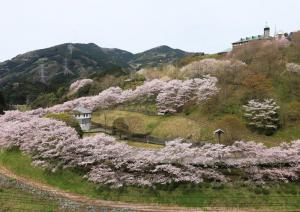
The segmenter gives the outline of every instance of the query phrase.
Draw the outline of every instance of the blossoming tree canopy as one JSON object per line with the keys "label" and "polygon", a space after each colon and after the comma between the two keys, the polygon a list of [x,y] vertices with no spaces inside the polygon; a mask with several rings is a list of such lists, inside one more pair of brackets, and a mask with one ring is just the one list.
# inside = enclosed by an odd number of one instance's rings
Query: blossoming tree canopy
{"label": "blossoming tree canopy", "polygon": [[169,111],[168,112],[172,113],[176,112],[187,103],[191,101],[198,103],[202,102],[206,100],[211,96],[215,94],[218,90],[216,86],[217,79],[213,77],[207,77],[209,78],[200,79],[196,78],[196,79],[187,80],[183,82],[179,80],[174,80],[170,81],[163,86],[161,91],[158,95],[156,100],[158,109],[159,112]]}

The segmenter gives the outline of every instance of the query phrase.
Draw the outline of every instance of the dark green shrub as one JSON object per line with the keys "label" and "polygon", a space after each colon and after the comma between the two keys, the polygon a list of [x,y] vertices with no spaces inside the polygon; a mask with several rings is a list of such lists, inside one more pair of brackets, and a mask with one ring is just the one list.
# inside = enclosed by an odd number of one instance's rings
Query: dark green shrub
{"label": "dark green shrub", "polygon": [[87,85],[82,87],[77,91],[76,96],[77,98],[87,96],[89,95],[91,87],[91,84],[89,84]]}
{"label": "dark green shrub", "polygon": [[121,117],[116,119],[113,122],[113,134],[118,133],[121,140],[122,137],[122,134],[128,134],[130,133],[128,124],[126,122],[124,118]]}
{"label": "dark green shrub", "polygon": [[58,99],[54,93],[49,93],[47,94],[42,94],[37,97],[31,104],[32,107],[34,108],[45,107],[49,107],[55,105],[57,102],[58,104]]}

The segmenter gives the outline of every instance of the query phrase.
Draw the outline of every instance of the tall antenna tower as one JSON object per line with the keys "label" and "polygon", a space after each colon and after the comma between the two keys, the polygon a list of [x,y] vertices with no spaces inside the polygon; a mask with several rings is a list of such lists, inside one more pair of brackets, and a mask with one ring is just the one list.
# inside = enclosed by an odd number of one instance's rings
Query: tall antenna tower
{"label": "tall antenna tower", "polygon": [[40,64],[40,71],[39,69],[40,75],[40,81],[45,84],[46,84],[47,78],[45,74],[44,64]]}
{"label": "tall antenna tower", "polygon": [[68,68],[68,61],[66,57],[64,60],[64,72],[63,70],[64,75],[69,75],[74,73]]}
{"label": "tall antenna tower", "polygon": [[72,44],[68,44],[68,47],[67,48],[69,49],[69,53],[71,56],[72,58],[72,55],[74,47]]}

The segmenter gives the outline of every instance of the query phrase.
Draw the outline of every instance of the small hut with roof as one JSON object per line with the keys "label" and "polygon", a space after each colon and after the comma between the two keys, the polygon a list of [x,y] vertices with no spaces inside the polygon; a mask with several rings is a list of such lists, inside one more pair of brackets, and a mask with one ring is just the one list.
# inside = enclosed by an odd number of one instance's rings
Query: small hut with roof
{"label": "small hut with roof", "polygon": [[83,131],[87,131],[90,130],[91,126],[91,117],[92,111],[91,111],[88,109],[81,106],[77,106],[77,107],[73,109],[73,113],[75,118],[79,121],[80,126]]}

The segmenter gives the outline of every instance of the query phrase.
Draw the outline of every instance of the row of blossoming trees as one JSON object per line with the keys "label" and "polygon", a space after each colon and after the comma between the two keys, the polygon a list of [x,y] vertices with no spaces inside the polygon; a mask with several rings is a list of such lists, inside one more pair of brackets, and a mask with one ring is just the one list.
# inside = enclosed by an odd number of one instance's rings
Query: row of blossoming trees
{"label": "row of blossoming trees", "polygon": [[[80,168],[86,171],[86,177],[91,181],[118,187],[125,185],[144,185],[149,186],[174,182],[181,182],[198,183],[206,181],[230,182],[237,177],[232,178],[228,170],[240,169],[240,180],[261,183],[268,181],[297,181],[300,176],[300,141],[271,148],[252,142],[237,142],[230,146],[215,144],[206,144],[200,147],[195,147],[178,139],[167,143],[165,148],[158,150],[143,150],[134,148],[122,143],[117,142],[114,138],[103,134],[92,137],[80,139],[74,130],[62,122],[42,117],[47,113],[59,113],[71,110],[79,104],[91,109],[111,107],[123,103],[133,101],[139,101],[144,98],[155,97],[159,109],[175,112],[183,105],[191,101],[202,102],[217,92],[216,78],[207,76],[201,79],[193,79],[184,81],[174,80],[167,82],[156,80],[147,82],[133,90],[125,90],[115,87],[107,89],[96,96],[79,98],[50,108],[33,110],[28,112],[9,111],[0,117],[0,148],[7,148],[17,147],[33,156],[33,164],[55,171],[62,168],[73,167]],[[257,103],[250,104],[248,112],[252,114],[251,108],[257,111]],[[261,104],[259,108],[266,108]],[[258,117],[257,113],[252,113]]]}
{"label": "row of blossoming trees", "polygon": [[269,181],[298,181],[300,176],[300,140],[288,144],[284,143],[277,147],[268,148],[261,144],[239,141],[230,146],[218,144],[206,144],[200,147],[194,147],[190,144],[184,143],[179,139],[168,142],[162,150],[144,150],[131,147],[123,143],[118,142],[112,137],[102,134],[92,137],[80,139],[73,128],[66,126],[63,122],[39,117],[33,114],[11,111],[0,117],[1,128],[0,133],[0,148],[7,148],[18,147],[23,151],[33,156],[33,164],[55,171],[62,168],[73,167],[80,168],[86,171],[86,176],[90,181],[117,187],[125,185],[138,185],[149,186],[174,182],[180,182],[199,183],[204,181],[231,182],[238,177],[231,177],[230,170],[236,169],[240,170],[239,180],[249,182],[263,183]]}
{"label": "row of blossoming trees", "polygon": [[[209,76],[205,76],[202,78],[197,78],[183,81],[179,80],[164,81],[156,79],[157,80],[148,81],[134,90],[123,90],[118,87],[112,87],[94,96],[78,98],[50,108],[42,109],[38,109],[31,112],[36,114],[43,113],[58,113],[73,110],[77,105],[81,105],[92,110],[116,106],[116,105],[131,102],[137,102],[142,101],[145,99],[153,98],[155,99],[158,111],[168,111],[171,113],[177,112],[183,106],[191,101],[201,103],[217,93],[218,89],[216,85],[217,81],[217,78]],[[83,83],[76,83],[76,89],[78,85]]]}

